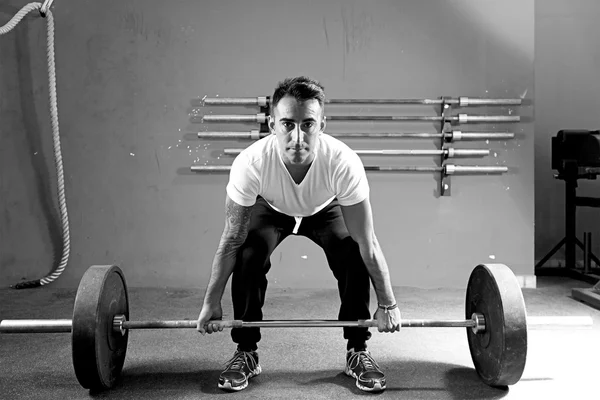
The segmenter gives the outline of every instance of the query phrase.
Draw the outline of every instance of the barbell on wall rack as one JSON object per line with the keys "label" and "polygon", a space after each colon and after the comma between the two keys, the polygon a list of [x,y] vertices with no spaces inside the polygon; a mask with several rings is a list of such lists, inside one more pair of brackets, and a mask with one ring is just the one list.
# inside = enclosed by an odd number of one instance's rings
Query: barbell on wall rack
{"label": "barbell on wall rack", "polygon": [[[464,141],[487,140],[505,140],[514,139],[514,132],[475,132],[455,130],[453,131],[440,133],[420,132],[366,132],[362,133],[354,132],[332,132],[334,133],[327,132],[331,137],[366,138],[401,138],[424,139],[444,139],[450,142],[463,140]],[[257,140],[265,137],[271,134],[270,132],[261,132],[258,130],[252,130],[248,132],[232,131],[215,131],[197,132],[198,138],[209,139],[244,139]]]}
{"label": "barbell on wall rack", "polygon": [[[403,328],[466,328],[468,345],[475,369],[482,381],[493,387],[511,385],[519,381],[525,368],[529,329],[570,329],[589,328],[594,324],[590,316],[528,316],[520,286],[511,269],[503,264],[479,264],[471,272],[466,289],[464,319],[441,320],[427,319],[403,319],[399,322]],[[24,319],[0,320],[0,333],[7,334],[30,333],[71,333],[72,359],[76,377],[82,387],[94,390],[101,390],[113,388],[120,378],[124,364],[130,331],[137,329],[171,329],[180,328],[197,329],[197,319],[130,321],[129,298],[124,272],[117,265],[95,265],[88,268],[81,279],[75,298],[72,319]],[[315,320],[209,321],[227,328],[248,328],[252,327],[279,328],[377,327],[376,321],[371,319],[357,321]]]}
{"label": "barbell on wall rack", "polygon": [[[490,154],[490,149],[462,149],[446,148],[441,150],[413,149],[384,149],[370,150],[358,149],[353,151],[359,155],[374,155],[397,156],[442,156],[446,158],[475,157],[484,157]],[[239,155],[244,149],[232,148],[225,148],[222,154],[229,155]]]}
{"label": "barbell on wall rack", "polygon": [[[327,121],[411,121],[434,122],[457,122],[460,124],[470,123],[519,122],[521,117],[517,115],[479,115],[459,114],[454,116],[381,116],[373,115],[369,116],[347,115],[332,115],[326,117]],[[267,116],[264,112],[256,114],[224,115],[226,114],[216,115],[211,114],[202,116],[200,122],[246,122],[267,123]],[[197,122],[197,117],[192,117],[192,122]]]}
{"label": "barbell on wall rack", "polygon": [[[504,166],[476,166],[460,165],[446,164],[442,166],[377,166],[365,165],[364,168],[367,171],[396,172],[416,172],[437,173],[441,172],[445,175],[476,175],[499,174],[508,172],[508,167]],[[190,171],[199,172],[225,172],[230,171],[231,165],[192,165]]]}
{"label": "barbell on wall rack", "polygon": [[[440,105],[445,104],[463,107],[470,106],[490,106],[521,105],[523,101],[519,98],[499,99],[491,98],[482,98],[461,96],[456,98],[422,99],[326,99],[324,103],[331,104],[384,104],[407,105]],[[252,97],[210,97],[204,96],[201,100],[201,105],[255,105],[265,107],[270,104],[270,97],[263,96],[254,98]]]}

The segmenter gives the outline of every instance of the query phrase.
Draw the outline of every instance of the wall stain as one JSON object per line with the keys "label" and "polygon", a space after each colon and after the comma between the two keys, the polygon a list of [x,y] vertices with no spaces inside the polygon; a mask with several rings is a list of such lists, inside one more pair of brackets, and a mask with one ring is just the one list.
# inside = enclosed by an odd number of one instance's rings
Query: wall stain
{"label": "wall stain", "polygon": [[342,18],[343,40],[343,45],[344,49],[343,56],[343,76],[345,79],[346,65],[346,58],[347,54],[361,50],[370,46],[372,37],[372,31],[375,25],[373,21],[373,17],[364,10],[357,12],[355,12],[353,5],[346,5],[342,4],[341,13]]}
{"label": "wall stain", "polygon": [[155,152],[155,157],[158,169],[159,175],[161,174],[161,169],[159,160],[158,155],[156,149]]}
{"label": "wall stain", "polygon": [[354,52],[370,46],[372,38],[372,32],[375,25],[373,21],[373,17],[365,11],[355,12],[354,7],[351,6],[347,7],[342,5],[342,15],[344,35],[344,46],[346,53]]}
{"label": "wall stain", "polygon": [[123,28],[128,31],[141,36],[148,40],[148,31],[144,23],[144,14],[136,11],[138,10],[134,9],[132,10],[127,10],[122,18]]}
{"label": "wall stain", "polygon": [[[162,43],[166,44],[170,42],[171,30],[160,26],[149,26],[150,24],[145,19],[143,12],[136,9],[130,9],[125,12],[121,19],[121,24],[123,29],[140,37],[147,41],[150,40],[158,44]],[[193,27],[181,28],[186,33],[193,32]]]}
{"label": "wall stain", "polygon": [[327,18],[323,17],[323,28],[325,36],[327,46],[329,49],[329,42],[327,28],[326,23],[326,19]]}

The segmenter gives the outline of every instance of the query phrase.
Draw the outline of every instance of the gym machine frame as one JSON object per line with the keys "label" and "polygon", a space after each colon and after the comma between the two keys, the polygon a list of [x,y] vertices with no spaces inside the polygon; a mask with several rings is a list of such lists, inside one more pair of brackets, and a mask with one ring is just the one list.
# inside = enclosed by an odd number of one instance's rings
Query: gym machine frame
{"label": "gym machine frame", "polygon": [[[592,232],[584,232],[583,243],[577,238],[577,207],[585,207],[600,208],[600,198],[577,196],[578,179],[596,180],[600,172],[600,131],[570,130],[560,130],[552,140],[552,168],[558,171],[553,178],[565,181],[565,235],[535,266],[535,275],[564,275],[594,284],[598,282],[598,275],[592,275],[599,269],[590,267],[592,259],[598,267],[600,260],[591,250],[592,244]],[[563,246],[565,246],[565,268],[544,268],[543,265]],[[578,271],[576,263],[576,251],[578,246],[583,252],[583,271]]]}
{"label": "gym machine frame", "polygon": [[[577,163],[571,161],[566,163],[564,174],[555,174],[556,179],[564,180],[565,184],[565,235],[535,266],[536,275],[552,275],[556,273],[562,274],[591,283],[595,283],[599,280],[588,276],[591,270],[591,259],[598,265],[600,265],[600,261],[596,255],[591,251],[592,240],[592,236],[591,232],[585,232],[583,238],[583,242],[577,238],[576,228],[577,212],[577,207],[587,207],[600,208],[600,198],[585,197],[577,196],[578,179],[595,179],[600,172],[600,168],[595,170],[591,169],[587,172],[583,174],[579,174]],[[565,268],[543,268],[543,265],[563,246],[565,246]],[[583,273],[576,272],[576,249],[578,246],[583,252]]]}

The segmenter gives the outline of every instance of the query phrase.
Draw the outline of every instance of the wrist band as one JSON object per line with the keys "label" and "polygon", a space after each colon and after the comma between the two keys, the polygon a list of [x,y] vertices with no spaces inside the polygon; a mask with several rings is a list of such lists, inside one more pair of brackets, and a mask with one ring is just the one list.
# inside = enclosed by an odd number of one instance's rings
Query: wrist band
{"label": "wrist band", "polygon": [[388,313],[388,311],[394,309],[398,307],[397,303],[392,304],[394,305],[389,305],[389,306],[378,304],[378,308],[382,309],[386,312],[384,313]]}

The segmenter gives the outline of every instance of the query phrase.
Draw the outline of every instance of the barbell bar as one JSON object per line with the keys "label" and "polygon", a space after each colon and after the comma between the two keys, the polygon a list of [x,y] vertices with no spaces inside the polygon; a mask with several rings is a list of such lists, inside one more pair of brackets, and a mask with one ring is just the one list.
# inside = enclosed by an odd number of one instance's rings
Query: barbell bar
{"label": "barbell bar", "polygon": [[[230,328],[327,328],[350,327],[377,327],[377,320],[372,319],[352,321],[326,320],[308,319],[309,320],[291,319],[287,320],[269,320],[253,321],[231,320],[212,320],[207,323],[219,325],[225,329]],[[72,319],[11,319],[0,321],[0,333],[6,334],[29,333],[72,333]],[[177,329],[197,329],[197,320],[188,319],[180,320],[156,320],[128,321],[124,315],[116,315],[113,319],[113,330],[121,334],[128,330]],[[433,319],[401,319],[400,327],[405,328],[470,328],[477,333],[485,333],[485,319],[482,313],[474,313],[470,319],[443,320]],[[585,329],[593,327],[593,319],[588,316],[527,316],[527,328],[531,330],[576,329]]]}
{"label": "barbell bar", "polygon": [[[293,320],[277,320],[245,321],[237,320],[223,321],[219,320],[210,322],[226,328],[326,328],[349,327],[377,327],[377,320],[372,319],[366,320],[350,321],[328,320]],[[538,330],[571,329],[585,329],[593,327],[593,319],[588,316],[527,316],[527,325],[529,329]],[[471,319],[459,320],[413,319],[401,319],[401,328],[470,328],[477,333],[483,333],[485,329],[484,315],[475,312]],[[121,332],[128,329],[174,329],[197,328],[197,321],[193,320],[157,321],[129,321],[115,317],[113,328]]]}
{"label": "barbell bar", "polygon": [[[517,115],[479,115],[459,114],[454,116],[378,116],[374,115],[370,116],[345,115],[334,115],[326,117],[328,121],[418,121],[441,122],[457,122],[460,124],[468,123],[519,122],[521,117]],[[256,114],[227,115],[223,114],[219,115],[209,114],[201,117],[201,122],[246,122],[267,123],[267,116],[264,112]],[[196,118],[191,118],[195,122]]]}
{"label": "barbell bar", "polygon": [[[430,150],[424,149],[392,149],[370,150],[364,150],[358,149],[353,151],[359,155],[376,155],[399,156],[443,156],[446,158],[473,157],[484,157],[490,154],[490,149],[461,149],[447,148],[445,149]],[[223,154],[228,155],[238,155],[244,150],[237,148],[225,148]]]}
{"label": "barbell bar", "polygon": [[[264,320],[260,321],[222,320],[213,320],[208,322],[226,328],[313,328],[356,327],[377,327],[377,321],[372,319],[368,320],[349,321],[327,320]],[[70,333],[72,329],[72,319],[17,319],[0,321],[0,333]],[[116,315],[113,320],[113,330],[120,333],[133,329],[197,329],[197,320],[161,320],[129,321],[122,315]],[[438,320],[416,319],[402,319],[401,326],[409,328],[422,327],[464,327],[479,330],[485,330],[484,323],[474,315],[472,320]],[[585,325],[585,320],[578,323]]]}
{"label": "barbell bar", "polygon": [[[353,132],[333,133],[327,132],[328,135],[335,137],[353,137],[382,138],[402,138],[425,139],[447,139],[452,142],[462,140],[466,141],[483,140],[504,140],[513,139],[515,135],[511,132],[470,132],[456,130],[442,133],[416,132],[363,132],[365,133]],[[197,137],[204,139],[245,139],[258,140],[272,134],[269,132],[261,132],[258,130],[252,130],[248,132],[232,131],[215,131],[197,132]]]}
{"label": "barbell bar", "polygon": [[[331,104],[384,104],[407,105],[440,105],[444,104],[462,106],[460,107],[473,106],[513,105],[521,105],[523,101],[519,98],[509,98],[505,99],[499,98],[483,98],[461,96],[457,98],[421,99],[326,99],[324,103]],[[201,100],[202,106],[209,105],[255,105],[264,107],[270,104],[270,97],[263,96],[255,97],[210,97],[204,96]]]}
{"label": "barbell bar", "polygon": [[[364,168],[367,171],[394,172],[425,172],[432,173],[441,172],[447,175],[458,175],[462,174],[467,175],[471,175],[500,174],[508,172],[508,167],[504,166],[473,166],[446,164],[443,166],[375,166],[365,165]],[[230,165],[194,165],[190,167],[191,171],[198,172],[225,172],[230,171],[231,167]]]}
{"label": "barbell bar", "polygon": [[[208,322],[226,328],[310,328],[359,327],[377,327],[377,321],[373,319],[353,321],[323,320],[293,320],[272,320],[252,321],[230,320],[213,320]],[[0,333],[70,333],[72,329],[72,319],[15,319],[0,321]],[[124,315],[116,315],[113,320],[113,330],[122,334],[127,330],[134,329],[176,329],[197,328],[197,320],[162,320],[128,321]],[[472,319],[462,320],[401,319],[401,326],[406,328],[459,327],[471,328],[480,331],[486,330],[482,315],[473,315]],[[585,326],[589,322],[580,318],[569,321],[558,321],[562,326],[566,325]],[[544,323],[545,327],[549,323]]]}
{"label": "barbell bar", "polygon": [[[252,321],[230,320],[228,321],[216,320],[209,322],[225,328],[325,328],[348,327],[377,327],[377,321],[373,319],[352,321],[326,320],[270,320]],[[197,321],[191,320],[159,321],[129,321],[119,318],[115,318],[113,327],[116,331],[123,332],[128,329],[160,329],[197,328]],[[440,320],[418,319],[401,319],[401,327],[412,328],[457,327],[466,327],[481,331],[485,329],[482,316],[475,316],[470,320]]]}

